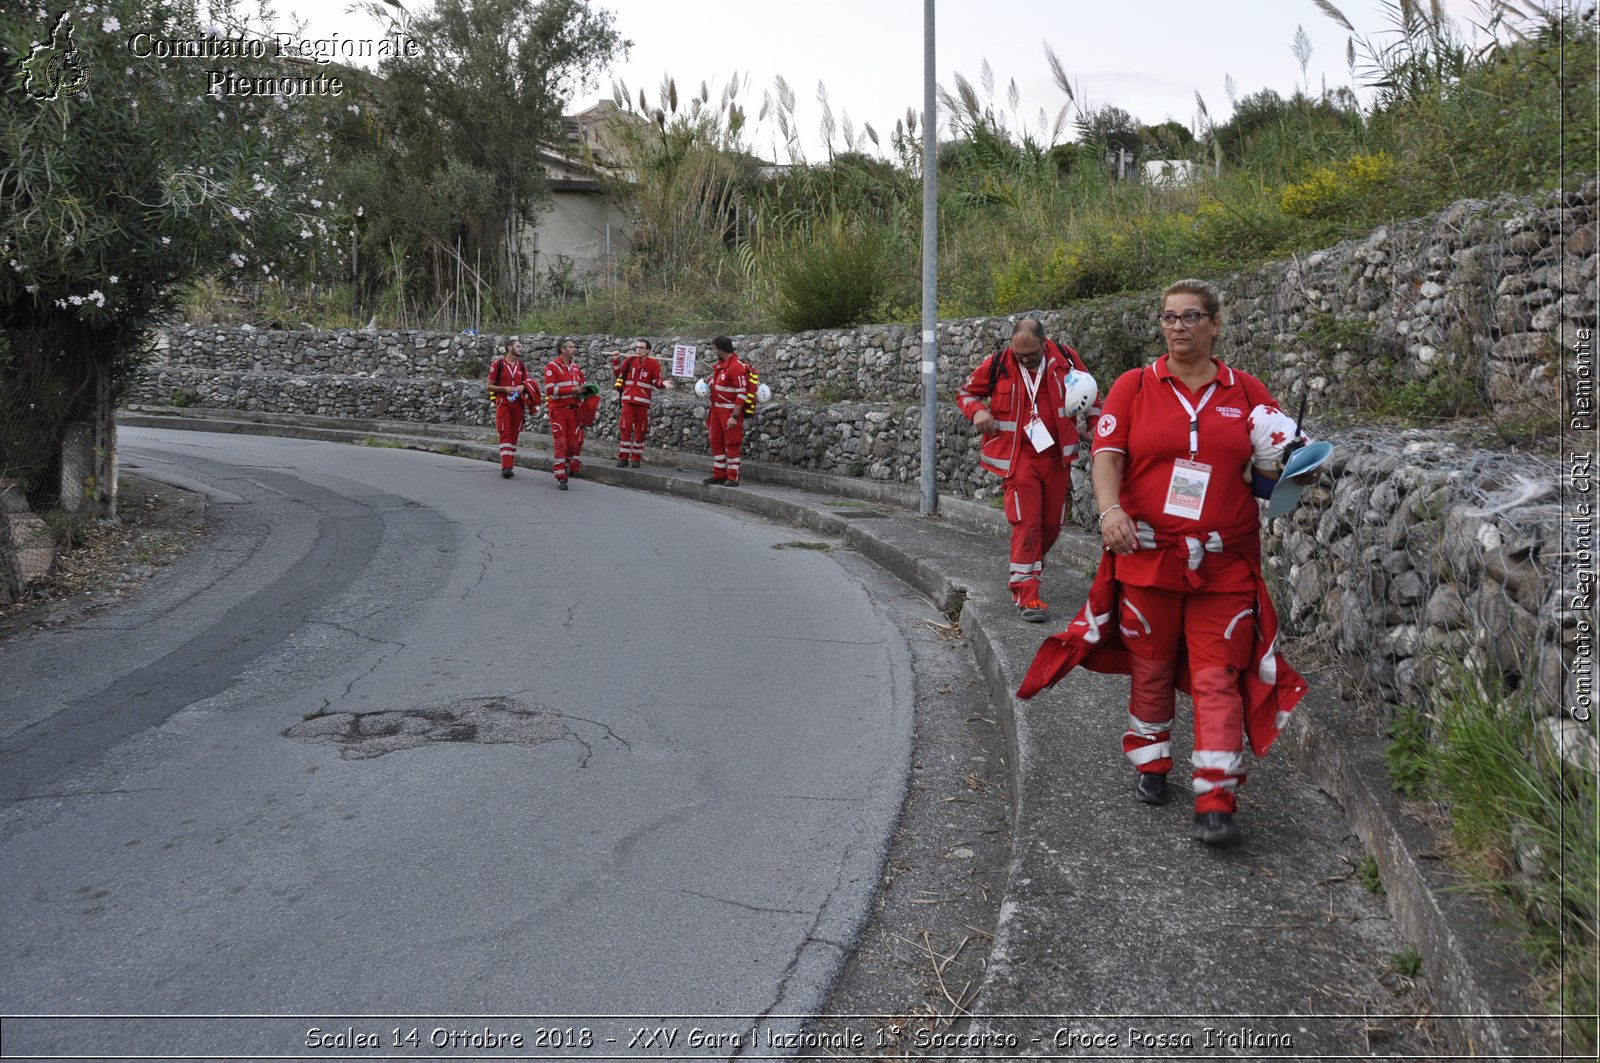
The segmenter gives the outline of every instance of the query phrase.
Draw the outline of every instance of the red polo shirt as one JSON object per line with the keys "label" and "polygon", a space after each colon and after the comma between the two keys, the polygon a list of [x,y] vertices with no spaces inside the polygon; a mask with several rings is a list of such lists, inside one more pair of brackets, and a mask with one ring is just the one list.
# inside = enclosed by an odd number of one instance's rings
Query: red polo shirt
{"label": "red polo shirt", "polygon": [[[1092,453],[1121,452],[1127,457],[1118,501],[1132,519],[1151,525],[1159,542],[1168,543],[1187,535],[1205,538],[1213,531],[1221,537],[1222,553],[1205,552],[1198,571],[1206,591],[1252,590],[1256,585],[1248,559],[1260,564],[1259,506],[1243,474],[1254,456],[1247,423],[1250,410],[1259,403],[1274,401],[1260,380],[1214,359],[1218,372],[1213,382],[1193,392],[1170,372],[1164,354],[1153,365],[1123,373],[1110,389],[1095,429]],[[1141,549],[1115,558],[1115,577],[1124,584],[1186,590],[1187,550],[1176,548]],[[1165,512],[1176,462],[1184,459],[1211,467],[1198,520]],[[1191,437],[1191,415],[1184,402],[1194,411]]]}

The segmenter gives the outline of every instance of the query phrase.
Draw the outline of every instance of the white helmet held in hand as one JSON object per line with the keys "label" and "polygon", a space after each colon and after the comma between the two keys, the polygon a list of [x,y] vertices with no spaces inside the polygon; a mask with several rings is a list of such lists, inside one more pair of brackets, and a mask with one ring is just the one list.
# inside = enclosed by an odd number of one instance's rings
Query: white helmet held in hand
{"label": "white helmet held in hand", "polygon": [[1064,404],[1068,416],[1075,417],[1089,409],[1094,403],[1098,393],[1097,383],[1091,375],[1084,371],[1072,370],[1067,374]]}
{"label": "white helmet held in hand", "polygon": [[765,383],[759,383],[756,392],[756,398],[758,403],[765,403],[770,401],[772,397],[772,392],[769,386]]}
{"label": "white helmet held in hand", "polygon": [[1251,409],[1247,423],[1250,438],[1253,448],[1253,464],[1265,467],[1280,464],[1283,450],[1296,436],[1296,425],[1293,419],[1275,406],[1260,404]]}
{"label": "white helmet held in hand", "polygon": [[703,399],[709,397],[709,388],[706,378],[701,378],[695,381],[694,389],[697,396]]}

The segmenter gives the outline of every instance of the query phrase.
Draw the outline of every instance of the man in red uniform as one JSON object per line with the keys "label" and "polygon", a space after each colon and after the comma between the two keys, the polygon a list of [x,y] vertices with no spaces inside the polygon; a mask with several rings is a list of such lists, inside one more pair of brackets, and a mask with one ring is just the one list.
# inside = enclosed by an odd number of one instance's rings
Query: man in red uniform
{"label": "man in red uniform", "polygon": [[730,336],[716,336],[711,343],[718,359],[708,379],[710,406],[707,420],[713,463],[713,473],[703,481],[709,485],[739,486],[740,460],[745,417],[754,412],[759,381],[756,371],[737,356]]}
{"label": "man in red uniform", "polygon": [[[957,394],[958,407],[984,435],[979,464],[1003,479],[1004,509],[1011,528],[1008,587],[1024,621],[1045,622],[1049,609],[1039,596],[1044,558],[1059,536],[1070,495],[1070,466],[1078,451],[1078,425],[1066,409],[1067,375],[1072,371],[1088,372],[1075,350],[1046,339],[1040,321],[1026,317],[1017,322],[1008,349],[983,360]],[[1092,419],[1098,412],[1092,405],[1088,412]]]}
{"label": "man in red uniform", "polygon": [[669,381],[663,379],[659,361],[652,354],[649,340],[641,338],[634,342],[634,355],[624,360],[619,352],[613,356],[612,365],[615,375],[615,386],[620,398],[618,467],[641,467],[644,441],[648,430],[650,407],[656,389],[671,386]]}
{"label": "man in red uniform", "polygon": [[580,424],[581,390],[587,381],[583,370],[572,360],[576,350],[576,342],[567,337],[558,343],[556,358],[546,365],[544,372],[545,395],[551,425],[553,453],[552,471],[561,490],[568,490],[568,479],[580,473],[583,430]]}
{"label": "man in red uniform", "polygon": [[495,407],[495,420],[498,436],[502,478],[513,478],[517,444],[525,420],[536,408],[540,398],[537,386],[529,377],[527,368],[521,357],[522,347],[518,337],[512,336],[506,340],[504,355],[494,358],[488,373],[488,389]]}

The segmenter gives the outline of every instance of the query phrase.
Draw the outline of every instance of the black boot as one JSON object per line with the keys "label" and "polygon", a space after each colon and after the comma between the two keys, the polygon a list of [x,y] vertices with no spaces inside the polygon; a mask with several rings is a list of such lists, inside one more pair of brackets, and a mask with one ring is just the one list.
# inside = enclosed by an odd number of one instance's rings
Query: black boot
{"label": "black boot", "polygon": [[1164,805],[1171,799],[1166,773],[1139,772],[1135,792],[1137,800],[1152,805]]}
{"label": "black boot", "polygon": [[1197,813],[1194,817],[1193,838],[1206,844],[1220,847],[1238,844],[1242,839],[1242,834],[1231,813],[1219,812]]}

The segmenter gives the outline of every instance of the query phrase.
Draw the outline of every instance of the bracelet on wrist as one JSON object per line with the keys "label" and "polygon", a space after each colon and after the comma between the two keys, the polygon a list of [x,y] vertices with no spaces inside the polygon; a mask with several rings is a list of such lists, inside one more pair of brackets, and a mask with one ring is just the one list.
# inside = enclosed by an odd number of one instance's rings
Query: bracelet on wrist
{"label": "bracelet on wrist", "polygon": [[1105,518],[1111,511],[1124,508],[1119,503],[1115,503],[1098,513],[1097,525],[1102,525]]}

